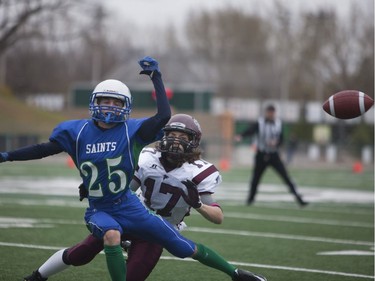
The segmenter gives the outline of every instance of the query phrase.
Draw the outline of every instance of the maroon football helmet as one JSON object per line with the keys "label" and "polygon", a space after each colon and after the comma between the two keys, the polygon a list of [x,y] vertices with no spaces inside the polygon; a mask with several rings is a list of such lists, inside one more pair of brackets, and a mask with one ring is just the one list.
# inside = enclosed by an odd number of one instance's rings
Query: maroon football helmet
{"label": "maroon football helmet", "polygon": [[[186,114],[177,114],[173,115],[169,121],[163,129],[164,133],[164,136],[157,146],[157,149],[163,153],[169,158],[181,162],[189,161],[192,156],[197,154],[198,150],[200,152],[199,148],[202,133],[201,128],[197,120],[191,116]],[[188,135],[188,142],[184,139],[170,136],[170,132],[174,131],[182,132]]]}

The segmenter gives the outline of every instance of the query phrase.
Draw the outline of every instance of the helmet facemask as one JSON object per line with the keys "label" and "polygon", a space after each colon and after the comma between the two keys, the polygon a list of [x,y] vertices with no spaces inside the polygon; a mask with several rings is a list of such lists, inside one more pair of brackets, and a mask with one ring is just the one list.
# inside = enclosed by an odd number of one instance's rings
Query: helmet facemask
{"label": "helmet facemask", "polygon": [[[172,116],[166,125],[163,129],[164,133],[164,137],[157,143],[156,147],[162,154],[162,158],[174,167],[178,167],[186,162],[191,163],[199,159],[201,154],[200,146],[199,148],[202,133],[198,121],[191,116],[186,114],[177,114]],[[184,132],[184,136],[180,134]]]}
{"label": "helmet facemask", "polygon": [[171,131],[165,131],[165,134],[161,141],[159,141],[157,145],[157,149],[161,152],[163,157],[171,164],[175,166],[181,166],[185,162],[189,162],[189,163],[193,162],[198,159],[199,159],[201,152],[199,148],[199,143],[194,135],[195,134],[190,133],[190,134],[185,131],[181,131],[188,134],[189,140],[182,138],[171,136]]}
{"label": "helmet facemask", "polygon": [[[106,123],[110,123],[123,122],[128,119],[131,112],[131,100],[126,96],[118,94],[98,93],[94,93],[92,97],[92,101],[89,108],[93,119],[99,121]],[[101,105],[100,102],[104,98],[113,98],[117,99],[121,101],[123,105],[122,107],[107,105]]]}
{"label": "helmet facemask", "polygon": [[[129,117],[131,111],[132,97],[129,88],[125,84],[120,81],[112,79],[108,79],[99,83],[95,88],[91,96],[90,101],[89,108],[92,118],[92,119],[106,123],[110,123],[125,122]],[[102,103],[101,100],[106,99],[115,99],[121,101],[122,104],[118,106]]]}

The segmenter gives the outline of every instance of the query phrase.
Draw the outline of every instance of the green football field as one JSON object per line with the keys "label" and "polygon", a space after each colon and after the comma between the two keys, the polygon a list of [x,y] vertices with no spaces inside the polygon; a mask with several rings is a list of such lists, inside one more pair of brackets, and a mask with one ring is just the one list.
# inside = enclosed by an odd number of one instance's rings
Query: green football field
{"label": "green football field", "polygon": [[[325,195],[327,190],[338,198],[348,191],[359,194],[358,199],[342,197],[342,202],[316,199],[306,208],[300,208],[292,201],[279,201],[260,189],[260,199],[252,206],[245,206],[242,200],[228,197],[220,200],[226,217],[222,225],[210,224],[195,212],[185,220],[189,227],[183,234],[189,238],[213,248],[227,259],[241,268],[263,274],[269,281],[315,281],[319,280],[330,281],[374,280],[374,232],[373,171],[369,168],[362,174],[354,174],[348,169],[311,169],[307,170],[294,168],[291,173],[303,192],[312,186]],[[1,253],[0,266],[0,280],[20,280],[35,269],[58,249],[72,245],[86,236],[88,232],[83,222],[83,215],[87,203],[79,203],[76,188],[66,192],[63,184],[75,187],[79,180],[76,172],[59,163],[32,162],[34,163],[9,163],[1,164],[0,175],[0,249]],[[169,280],[231,280],[225,274],[206,267],[190,259],[183,260],[177,259],[165,252],[148,280],[162,281]],[[48,279],[57,281],[86,280],[110,280],[106,268],[105,257],[102,253],[91,263],[83,267],[71,268]],[[245,199],[249,170],[243,169],[223,173],[223,188],[230,188],[232,182],[245,187],[237,190]],[[279,179],[272,172],[268,172],[261,183],[265,185],[281,185]],[[39,188],[33,189],[33,184]]]}

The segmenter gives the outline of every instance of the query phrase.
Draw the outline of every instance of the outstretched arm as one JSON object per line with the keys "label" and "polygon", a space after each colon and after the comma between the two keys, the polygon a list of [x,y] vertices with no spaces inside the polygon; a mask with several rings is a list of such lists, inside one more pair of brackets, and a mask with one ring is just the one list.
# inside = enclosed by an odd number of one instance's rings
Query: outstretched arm
{"label": "outstretched arm", "polygon": [[258,121],[256,124],[252,125],[251,125],[244,131],[240,134],[236,134],[234,137],[234,140],[238,142],[241,141],[245,137],[251,136],[258,132],[259,128]]}
{"label": "outstretched arm", "polygon": [[215,223],[216,224],[220,224],[222,223],[224,219],[224,215],[222,210],[219,205],[215,202],[212,196],[212,194],[204,194],[200,196],[202,204],[201,208],[196,209],[201,215],[211,222]]}
{"label": "outstretched arm", "polygon": [[56,154],[63,152],[63,148],[59,144],[55,142],[47,142],[23,147],[13,151],[0,153],[0,162],[11,161],[23,161],[30,160],[39,159]]}
{"label": "outstretched arm", "polygon": [[258,132],[259,128],[258,122],[254,124],[249,126],[245,131],[241,133],[241,136],[244,137],[252,136],[254,134]]}
{"label": "outstretched arm", "polygon": [[200,213],[204,217],[211,222],[217,224],[221,224],[224,218],[223,212],[219,205],[213,200],[212,194],[206,193],[199,195],[197,187],[191,180],[186,180],[181,182],[187,187],[187,194],[183,197],[187,204],[188,204]]}
{"label": "outstretched arm", "polygon": [[138,135],[142,141],[147,142],[152,142],[155,138],[158,133],[165,125],[171,117],[171,111],[169,103],[166,94],[163,82],[161,73],[158,66],[158,62],[152,58],[146,57],[139,61],[139,63],[143,70],[139,73],[149,75],[154,86],[156,94],[157,113],[153,116],[144,121],[138,131]]}

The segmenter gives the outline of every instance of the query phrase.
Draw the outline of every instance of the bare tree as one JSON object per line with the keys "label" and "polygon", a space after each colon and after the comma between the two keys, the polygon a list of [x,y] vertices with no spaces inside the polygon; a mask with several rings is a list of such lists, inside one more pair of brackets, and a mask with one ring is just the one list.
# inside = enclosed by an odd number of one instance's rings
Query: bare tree
{"label": "bare tree", "polygon": [[49,1],[45,0],[27,0],[23,1],[11,0],[2,0],[0,3],[0,84],[5,84],[7,71],[6,54],[7,50],[10,50],[15,47],[18,42],[34,39],[42,39],[47,35],[47,31],[50,31],[57,19],[56,14],[66,15],[71,6],[71,1],[53,0]]}
{"label": "bare tree", "polygon": [[186,34],[192,50],[201,61],[205,61],[207,69],[205,73],[211,73],[216,78],[219,94],[225,97],[233,96],[260,97],[262,98],[270,95],[271,91],[268,87],[271,83],[261,83],[261,81],[270,78],[268,74],[270,65],[268,61],[269,57],[267,45],[268,39],[268,26],[266,22],[258,16],[248,14],[236,8],[227,8],[214,12],[203,12],[196,14],[192,14],[188,24],[186,26]]}
{"label": "bare tree", "polygon": [[41,27],[51,23],[46,21],[47,18],[51,19],[52,14],[54,18],[57,14],[64,15],[72,6],[74,1],[54,0],[26,0],[22,1],[12,0],[2,0],[0,3],[0,56],[9,48],[11,47],[21,40],[32,38],[42,38],[44,30]]}
{"label": "bare tree", "polygon": [[[309,85],[304,98],[318,100],[322,101],[331,94],[339,90],[348,89],[371,89],[368,93],[373,95],[373,82],[369,81],[373,78],[374,42],[374,30],[373,15],[367,14],[368,11],[360,11],[354,3],[350,13],[344,20],[339,18],[334,12],[327,10],[321,10],[315,13],[311,13],[303,14],[301,18],[302,22],[302,28],[300,29],[296,38],[297,45],[295,51],[298,55],[298,70],[294,79],[301,82],[292,84],[296,85],[300,84]],[[357,82],[366,80],[363,78],[367,78],[367,86]],[[367,71],[363,70],[367,67]]]}
{"label": "bare tree", "polygon": [[[106,12],[101,5],[94,2],[53,0],[49,1],[37,1],[12,1],[19,4],[18,9],[28,15],[28,20],[24,23],[18,22],[17,28],[15,27],[10,40],[4,40],[4,47],[7,51],[6,62],[6,73],[3,80],[12,88],[17,95],[26,95],[38,92],[67,92],[74,81],[84,81],[101,80],[104,74],[114,67],[116,61],[115,57],[118,53],[110,43],[106,31]],[[5,6],[0,6],[0,10],[4,12],[12,7],[9,0]],[[0,35],[8,33],[3,27]],[[10,15],[7,21],[12,21]]]}

